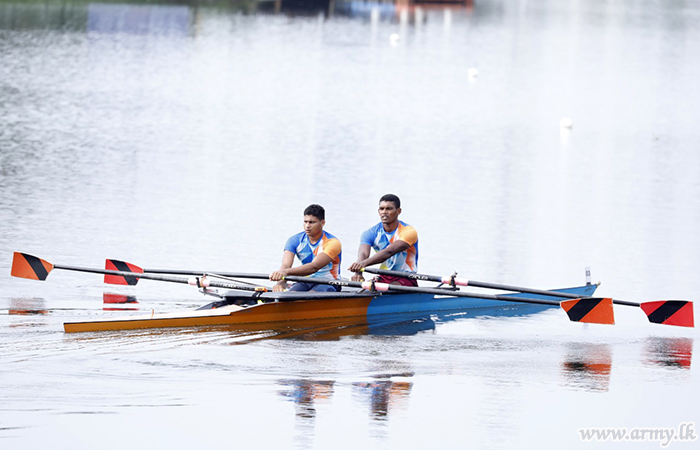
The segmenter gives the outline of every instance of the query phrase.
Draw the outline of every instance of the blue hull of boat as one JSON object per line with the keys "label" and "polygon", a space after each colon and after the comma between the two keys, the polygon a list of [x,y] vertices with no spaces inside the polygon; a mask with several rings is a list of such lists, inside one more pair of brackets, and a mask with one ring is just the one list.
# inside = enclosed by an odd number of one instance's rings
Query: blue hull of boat
{"label": "blue hull of boat", "polygon": [[[525,305],[525,303],[463,297],[435,296],[431,294],[400,294],[381,295],[372,299],[367,310],[367,316],[385,314],[438,311],[480,308],[491,308],[495,307]],[[579,295],[586,297],[592,296],[597,288],[596,283],[584,286],[553,290],[553,291]],[[524,294],[518,293],[503,295],[509,297],[549,300],[558,300],[558,297],[533,294]],[[537,305],[543,308],[556,307],[556,305]]]}

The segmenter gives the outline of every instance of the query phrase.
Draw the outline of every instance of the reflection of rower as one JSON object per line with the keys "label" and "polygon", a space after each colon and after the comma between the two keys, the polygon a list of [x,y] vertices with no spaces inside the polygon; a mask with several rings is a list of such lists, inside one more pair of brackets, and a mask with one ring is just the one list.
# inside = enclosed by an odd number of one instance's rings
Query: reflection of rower
{"label": "reflection of rower", "polygon": [[378,420],[386,420],[389,413],[390,407],[395,406],[409,396],[412,386],[412,382],[398,382],[390,380],[383,380],[374,382],[361,382],[353,383],[354,386],[364,392],[369,394],[370,408],[370,414],[373,419]]}
{"label": "reflection of rower", "polygon": [[256,3],[256,11],[265,12],[271,11],[275,14],[283,13],[292,16],[315,16],[321,13],[328,17],[332,16],[335,8],[335,0],[276,0],[268,1],[262,0]]}
{"label": "reflection of rower", "polygon": [[290,390],[279,393],[292,401],[296,404],[296,415],[301,418],[314,419],[316,414],[315,405],[316,400],[329,400],[333,393],[334,381],[328,380],[317,381],[304,379],[295,379],[291,380],[280,380],[280,384],[290,387]]}

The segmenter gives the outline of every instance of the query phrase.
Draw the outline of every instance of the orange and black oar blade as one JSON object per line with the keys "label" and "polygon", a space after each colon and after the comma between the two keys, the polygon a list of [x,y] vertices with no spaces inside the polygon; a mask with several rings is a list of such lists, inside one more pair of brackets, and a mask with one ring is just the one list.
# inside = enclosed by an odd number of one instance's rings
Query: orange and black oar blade
{"label": "orange and black oar blade", "polygon": [[640,306],[647,316],[650,322],[660,324],[690,327],[694,327],[694,321],[693,304],[691,301],[679,300],[668,300],[662,301],[643,302]]}
{"label": "orange and black oar blade", "polygon": [[613,300],[610,298],[581,298],[583,299],[567,300],[561,302],[561,307],[565,310],[571,321],[587,323],[614,324]]}
{"label": "orange and black oar blade", "polygon": [[[105,269],[110,270],[123,272],[144,273],[143,269],[135,265],[123,261],[112,259],[107,259],[105,263]],[[103,281],[108,284],[127,285],[137,285],[139,278],[135,277],[116,275],[110,275],[106,274]]]}
{"label": "orange and black oar blade", "polygon": [[14,252],[11,270],[11,276],[36,280],[45,280],[54,267],[54,265],[35,256],[24,253]]}

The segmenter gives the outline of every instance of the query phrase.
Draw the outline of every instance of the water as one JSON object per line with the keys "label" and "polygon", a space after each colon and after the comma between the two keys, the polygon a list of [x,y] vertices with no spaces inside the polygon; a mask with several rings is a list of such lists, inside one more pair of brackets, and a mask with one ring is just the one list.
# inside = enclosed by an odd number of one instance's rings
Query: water
{"label": "water", "polygon": [[[134,296],[138,303],[124,304],[136,314],[192,309],[209,300],[185,286],[143,281],[136,287],[106,287],[99,276],[55,270],[44,283],[9,277],[12,251],[29,252],[57,264],[101,267],[105,257],[120,258],[145,267],[196,268],[268,272],[278,268],[283,241],[301,228],[301,211],[311,202],[327,207],[327,228],[344,242],[344,269],[354,258],[360,232],[377,222],[376,201],[389,191],[403,198],[402,218],[420,231],[420,271],[545,289],[581,285],[589,265],[600,294],[633,301],[696,298],[700,209],[700,135],[694,120],[700,100],[700,4],[692,1],[476,1],[471,6],[338,2],[303,8],[283,1],[277,15],[274,3],[0,2],[0,274],[0,381],[0,437],[7,448],[118,448],[133,446],[229,448],[238,444],[285,448],[430,448],[591,447],[602,443],[582,442],[577,430],[587,427],[675,427],[684,422],[700,423],[692,399],[699,390],[692,355],[697,330],[649,324],[638,308],[616,307],[616,326],[574,324],[559,310],[489,311],[435,315],[371,327],[351,321],[226,329],[148,331],[65,335],[63,321],[123,314],[102,301],[104,292]],[[659,442],[614,442],[616,448],[658,447]],[[572,118],[573,129],[560,129],[561,118]],[[672,447],[686,448],[694,444],[674,440]]]}

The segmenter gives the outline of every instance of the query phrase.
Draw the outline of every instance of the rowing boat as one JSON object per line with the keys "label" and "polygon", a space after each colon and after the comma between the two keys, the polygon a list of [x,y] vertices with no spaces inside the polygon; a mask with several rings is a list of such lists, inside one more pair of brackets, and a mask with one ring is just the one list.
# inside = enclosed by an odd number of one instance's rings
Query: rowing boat
{"label": "rowing boat", "polygon": [[[379,315],[438,311],[463,310],[519,305],[515,302],[451,296],[446,288],[445,294],[375,292],[358,290],[345,292],[284,292],[246,293],[234,291],[227,291],[220,295],[224,298],[192,311],[145,315],[135,315],[95,320],[64,323],[64,330],[69,333],[80,332],[156,328],[210,326],[282,322],[353,317],[374,317]],[[550,291],[590,297],[596,290],[598,284],[589,284],[582,286]],[[512,298],[540,298],[550,300],[557,297],[515,293],[502,296]],[[544,309],[552,306],[543,304]]]}

